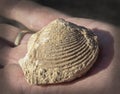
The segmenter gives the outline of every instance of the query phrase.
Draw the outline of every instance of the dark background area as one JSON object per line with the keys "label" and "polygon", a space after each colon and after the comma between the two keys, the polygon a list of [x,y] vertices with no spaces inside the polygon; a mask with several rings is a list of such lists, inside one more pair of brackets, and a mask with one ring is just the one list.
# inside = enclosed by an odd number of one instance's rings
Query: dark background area
{"label": "dark background area", "polygon": [[95,19],[103,21],[114,24],[115,25],[116,25],[120,26],[120,0],[32,0],[38,3],[43,5],[48,6],[55,9],[67,14],[71,15],[72,16],[79,17],[88,18]]}

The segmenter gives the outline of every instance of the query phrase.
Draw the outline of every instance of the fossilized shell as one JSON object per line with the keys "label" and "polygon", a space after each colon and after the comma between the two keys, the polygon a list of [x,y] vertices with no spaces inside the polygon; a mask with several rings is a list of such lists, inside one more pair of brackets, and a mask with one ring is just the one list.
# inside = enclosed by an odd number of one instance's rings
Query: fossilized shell
{"label": "fossilized shell", "polygon": [[97,36],[91,32],[92,31],[84,27],[75,25],[75,24],[68,22],[62,19],[56,19],[56,20],[52,22],[45,27],[40,31],[32,35],[29,40],[28,45],[28,51],[25,57],[19,61],[20,66],[21,66],[25,76],[26,80],[31,84],[52,84],[70,81],[78,77],[79,77],[88,71],[94,63],[98,55],[98,51],[99,51]]}

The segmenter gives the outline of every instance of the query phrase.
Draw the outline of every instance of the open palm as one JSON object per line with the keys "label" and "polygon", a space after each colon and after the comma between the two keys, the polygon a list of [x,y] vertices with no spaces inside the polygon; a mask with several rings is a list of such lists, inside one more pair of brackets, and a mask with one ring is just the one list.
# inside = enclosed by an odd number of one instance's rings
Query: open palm
{"label": "open palm", "polygon": [[[84,94],[96,94],[101,93],[105,94],[109,93],[109,94],[113,92],[112,88],[114,76],[113,76],[115,64],[115,59],[116,51],[113,46],[117,43],[117,40],[114,33],[118,31],[118,29],[111,25],[93,20],[80,18],[71,18],[67,16],[63,16],[63,14],[59,14],[59,13],[50,9],[51,10],[44,15],[49,15],[50,11],[52,11],[53,12],[55,16],[52,16],[49,18],[41,21],[41,14],[38,13],[38,9],[36,9],[36,13],[34,10],[34,13],[30,15],[28,9],[26,13],[25,14],[23,10],[24,17],[27,19],[23,20],[22,17],[17,15],[22,12],[21,11],[17,13],[14,15],[9,16],[9,18],[12,18],[19,21],[25,25],[32,30],[36,30],[36,31],[40,30],[43,26],[49,23],[50,21],[59,17],[62,17],[69,21],[70,21],[79,25],[81,25],[91,29],[98,36],[100,47],[100,53],[98,59],[91,70],[83,77],[77,79],[71,82],[67,83],[60,84],[54,85],[41,86],[29,85],[26,81],[24,77],[24,75],[18,63],[18,60],[23,57],[24,57],[26,52],[27,52],[27,47],[26,49],[28,39],[31,35],[29,34],[25,35],[20,45],[16,47],[11,47],[2,40],[0,40],[0,89],[1,94],[75,94],[79,93]],[[14,9],[11,11],[15,11]],[[33,5],[30,6],[34,6],[34,3]],[[47,12],[47,7],[46,10]]]}

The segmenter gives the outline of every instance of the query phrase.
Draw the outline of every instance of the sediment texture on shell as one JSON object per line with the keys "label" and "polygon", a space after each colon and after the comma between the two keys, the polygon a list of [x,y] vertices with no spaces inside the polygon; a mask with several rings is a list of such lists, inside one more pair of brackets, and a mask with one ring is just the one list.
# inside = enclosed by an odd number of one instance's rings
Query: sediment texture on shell
{"label": "sediment texture on shell", "polygon": [[97,36],[90,31],[90,30],[85,28],[85,27],[75,25],[62,19],[56,19],[56,20],[52,22],[45,27],[40,31],[32,35],[29,40],[28,45],[28,51],[25,57],[19,61],[20,66],[21,66],[25,76],[26,80],[31,84],[52,84],[70,81],[76,78],[81,76],[89,70],[95,61],[97,57],[98,53],[98,43]]}

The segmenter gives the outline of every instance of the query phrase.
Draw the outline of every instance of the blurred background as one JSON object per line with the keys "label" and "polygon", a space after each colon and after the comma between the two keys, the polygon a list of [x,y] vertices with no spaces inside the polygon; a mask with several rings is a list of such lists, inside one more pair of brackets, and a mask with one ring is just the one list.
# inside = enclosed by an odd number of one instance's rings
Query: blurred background
{"label": "blurred background", "polygon": [[95,19],[103,21],[116,25],[120,26],[120,0],[32,0],[34,1],[45,6],[48,6],[55,9],[67,14],[68,14],[72,16],[79,17],[88,18]]}

